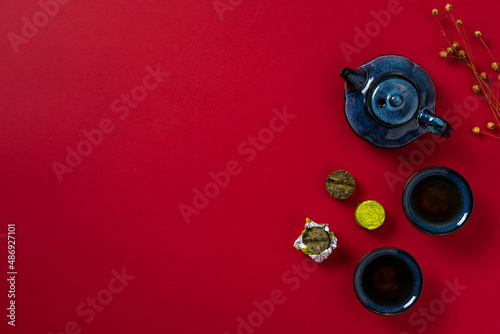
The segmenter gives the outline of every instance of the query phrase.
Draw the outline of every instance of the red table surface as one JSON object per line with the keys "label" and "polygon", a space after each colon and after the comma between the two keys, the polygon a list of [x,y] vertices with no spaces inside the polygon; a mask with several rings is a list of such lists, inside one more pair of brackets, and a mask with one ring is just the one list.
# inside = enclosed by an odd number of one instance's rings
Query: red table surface
{"label": "red table surface", "polygon": [[[471,128],[494,120],[490,109],[471,92],[472,79],[463,65],[440,59],[437,53],[446,45],[431,10],[436,6],[444,13],[443,1],[257,1],[238,0],[202,1],[22,1],[5,0],[0,3],[1,51],[0,176],[2,190],[0,240],[2,268],[0,288],[1,333],[231,333],[496,333],[499,270],[496,266],[499,252],[498,157],[499,140],[471,134]],[[344,83],[338,74],[343,67],[355,68],[382,54],[401,54],[423,66],[433,78],[437,92],[436,114],[447,115],[455,130],[450,139],[436,144],[437,136],[430,134],[400,149],[381,149],[369,144],[352,133],[343,115]],[[447,236],[435,237],[419,232],[406,219],[400,202],[405,181],[418,169],[440,164],[457,170],[469,181],[474,193],[474,214],[462,230]],[[410,311],[388,318],[371,313],[358,302],[352,287],[352,274],[358,262],[367,252],[382,246],[397,246],[410,252],[420,264],[425,279],[422,296]],[[493,53],[500,55],[497,18],[500,3],[456,1],[454,12],[470,32],[480,28]],[[338,238],[338,247],[327,260],[317,266],[292,245],[303,229],[306,217],[328,224]],[[368,198],[379,201],[386,209],[386,222],[376,231],[363,230],[353,220],[355,205]],[[345,201],[334,200],[325,190],[325,177],[336,168],[350,171],[358,182],[354,195]],[[16,223],[15,298],[8,297],[7,224]],[[487,69],[490,59],[477,40],[471,39],[479,66]],[[8,324],[9,301],[15,300],[15,327]],[[208,192],[207,199],[197,193]]]}

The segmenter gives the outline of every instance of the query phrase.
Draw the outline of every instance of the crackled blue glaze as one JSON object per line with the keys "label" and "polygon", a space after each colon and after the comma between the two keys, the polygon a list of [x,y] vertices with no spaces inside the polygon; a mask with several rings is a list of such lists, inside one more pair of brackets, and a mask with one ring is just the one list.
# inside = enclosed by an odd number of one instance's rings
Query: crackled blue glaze
{"label": "crackled blue glaze", "polygon": [[[470,217],[473,209],[473,195],[470,186],[464,177],[454,170],[446,167],[438,166],[433,166],[422,169],[413,175],[408,181],[404,188],[402,198],[403,209],[408,219],[416,228],[425,233],[432,235],[446,235],[454,232],[463,227]],[[412,206],[411,201],[411,195],[418,183],[429,177],[438,175],[445,177],[456,185],[457,191],[456,196],[461,204],[460,209],[453,218],[446,222],[438,224],[426,221],[419,216]]]}
{"label": "crackled blue glaze", "polygon": [[[353,284],[355,293],[361,304],[369,310],[380,315],[395,315],[403,313],[412,307],[417,301],[421,294],[423,286],[423,277],[421,269],[414,257],[407,252],[399,248],[393,247],[381,247],[370,252],[361,259],[356,268],[353,277]],[[408,268],[412,278],[413,282],[404,298],[400,303],[388,305],[383,305],[374,301],[363,287],[363,279],[367,268],[373,261],[386,256],[391,256],[396,257],[401,260]]]}
{"label": "crackled blue glaze", "polygon": [[379,56],[355,70],[343,69],[340,75],[346,80],[345,91],[345,116],[352,129],[358,136],[379,147],[401,147],[416,139],[426,132],[431,132],[447,138],[452,134],[452,128],[447,122],[435,115],[436,94],[434,84],[426,71],[406,57],[394,55]]}

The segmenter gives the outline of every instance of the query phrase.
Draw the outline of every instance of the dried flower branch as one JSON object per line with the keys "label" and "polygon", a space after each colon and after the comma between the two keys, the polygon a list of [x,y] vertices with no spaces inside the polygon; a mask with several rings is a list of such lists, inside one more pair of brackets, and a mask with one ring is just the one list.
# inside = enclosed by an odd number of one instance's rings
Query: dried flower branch
{"label": "dried flower branch", "polygon": [[[453,13],[453,7],[450,3],[445,6],[446,12],[443,17],[451,21],[457,30],[463,43],[453,41],[451,43],[442,25],[439,16],[439,9],[432,9],[432,15],[435,16],[448,45],[446,48],[439,52],[439,56],[444,59],[448,58],[459,61],[467,66],[470,70],[474,80],[472,88],[473,92],[481,96],[489,105],[495,119],[496,123],[490,122],[486,126],[488,130],[493,131],[500,122],[500,104],[498,96],[498,89],[499,83],[488,82],[488,74],[484,71],[478,71],[474,59],[463,21],[461,19],[455,20]],[[500,65],[496,60],[482,37],[482,33],[477,29],[472,35],[480,41],[489,54],[492,60],[491,69],[496,72],[500,72]],[[490,133],[483,132],[479,127],[473,127],[472,132],[477,135],[486,134],[495,138],[500,139],[500,137],[494,135]],[[493,91],[493,86],[497,86],[496,95]],[[500,80],[500,73],[497,78]]]}

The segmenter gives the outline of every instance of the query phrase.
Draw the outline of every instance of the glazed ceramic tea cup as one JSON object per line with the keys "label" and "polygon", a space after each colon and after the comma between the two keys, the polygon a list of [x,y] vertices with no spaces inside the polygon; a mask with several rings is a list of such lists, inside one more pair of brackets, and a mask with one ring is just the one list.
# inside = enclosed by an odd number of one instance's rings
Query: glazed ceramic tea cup
{"label": "glazed ceramic tea cup", "polygon": [[401,249],[393,247],[383,247],[374,250],[365,255],[358,264],[355,270],[353,278],[354,290],[358,299],[364,307],[373,312],[380,315],[396,315],[405,312],[415,304],[421,293],[423,285],[423,278],[421,270],[416,260],[407,252]]}
{"label": "glazed ceramic tea cup", "polygon": [[433,235],[444,235],[452,233],[463,227],[470,217],[473,206],[473,197],[471,189],[464,177],[457,172],[449,168],[440,166],[435,166],[422,169],[412,176],[405,186],[402,198],[403,209],[408,219],[416,228],[425,233]]}

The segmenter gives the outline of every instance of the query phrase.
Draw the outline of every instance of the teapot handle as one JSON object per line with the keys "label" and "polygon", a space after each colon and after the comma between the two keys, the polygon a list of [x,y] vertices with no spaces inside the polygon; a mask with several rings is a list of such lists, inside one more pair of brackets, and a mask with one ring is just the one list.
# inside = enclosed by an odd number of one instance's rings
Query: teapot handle
{"label": "teapot handle", "polygon": [[423,108],[420,112],[418,116],[418,122],[422,125],[420,126],[425,126],[425,131],[433,133],[446,138],[450,137],[453,131],[453,129],[449,123],[441,118],[430,112],[428,108]]}

